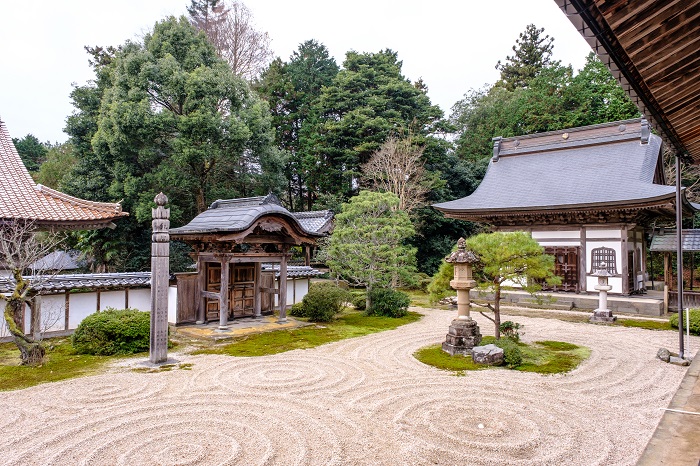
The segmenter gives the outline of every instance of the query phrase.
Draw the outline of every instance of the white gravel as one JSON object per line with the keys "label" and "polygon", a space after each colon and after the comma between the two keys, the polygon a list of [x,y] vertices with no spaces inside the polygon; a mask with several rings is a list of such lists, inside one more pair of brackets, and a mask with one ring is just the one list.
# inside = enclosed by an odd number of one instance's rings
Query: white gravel
{"label": "white gravel", "polygon": [[[591,347],[592,357],[570,374],[547,376],[503,370],[476,371],[459,377],[421,364],[411,356],[415,349],[442,341],[454,312],[421,310],[427,316],[419,322],[391,331],[257,359],[207,355],[184,357],[193,369],[154,373],[134,372],[124,366],[106,374],[0,394],[0,464],[13,465],[196,465],[434,465],[476,464],[493,465],[635,465],[686,370],[655,359],[658,347],[675,348],[677,333],[571,323],[550,319],[516,317],[512,319],[525,325],[525,341],[553,339]],[[482,334],[492,334],[492,324],[477,315]],[[692,338],[693,349],[700,345],[700,339]]]}

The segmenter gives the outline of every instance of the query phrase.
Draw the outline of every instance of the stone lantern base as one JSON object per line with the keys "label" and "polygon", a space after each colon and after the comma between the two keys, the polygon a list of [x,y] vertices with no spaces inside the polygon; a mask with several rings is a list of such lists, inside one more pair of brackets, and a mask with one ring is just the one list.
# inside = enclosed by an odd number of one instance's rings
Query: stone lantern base
{"label": "stone lantern base", "polygon": [[600,322],[611,323],[615,321],[616,319],[611,310],[607,309],[602,310],[600,309],[596,309],[590,319],[590,322]]}
{"label": "stone lantern base", "polygon": [[465,355],[471,355],[474,346],[478,346],[482,338],[479,328],[475,320],[471,320],[454,319],[446,336],[446,340],[442,345],[442,350],[453,356],[456,354]]}

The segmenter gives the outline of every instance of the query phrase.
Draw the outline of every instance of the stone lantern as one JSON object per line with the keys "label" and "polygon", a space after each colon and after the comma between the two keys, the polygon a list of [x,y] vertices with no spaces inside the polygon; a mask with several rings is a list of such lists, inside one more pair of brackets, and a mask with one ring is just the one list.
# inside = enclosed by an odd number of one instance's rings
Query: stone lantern
{"label": "stone lantern", "polygon": [[601,262],[599,268],[590,275],[598,278],[598,284],[594,286],[595,290],[599,291],[599,306],[594,312],[590,319],[591,322],[614,322],[616,319],[607,305],[607,293],[613,288],[608,283],[609,277],[616,276],[615,274],[610,272],[606,262]]}
{"label": "stone lantern", "polygon": [[464,237],[458,240],[458,249],[445,258],[446,262],[454,264],[454,279],[450,282],[450,286],[457,291],[457,303],[458,317],[452,321],[445,341],[442,345],[442,350],[452,355],[457,354],[468,355],[472,353],[472,348],[480,343],[481,339],[480,329],[474,320],[470,316],[470,302],[469,291],[477,285],[472,276],[472,265],[480,260],[473,252],[466,249]]}

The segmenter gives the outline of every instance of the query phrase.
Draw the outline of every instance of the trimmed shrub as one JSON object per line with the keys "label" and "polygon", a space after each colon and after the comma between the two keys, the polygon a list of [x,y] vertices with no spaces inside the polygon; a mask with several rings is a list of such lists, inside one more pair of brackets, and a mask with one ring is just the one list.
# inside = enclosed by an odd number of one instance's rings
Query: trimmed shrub
{"label": "trimmed shrub", "polygon": [[[690,309],[689,311],[690,315],[689,330],[691,334],[696,335],[700,335],[700,309]],[[678,328],[678,314],[672,314],[669,319],[670,324],[674,328]],[[684,330],[685,332],[686,318],[684,313],[683,320]]]}
{"label": "trimmed shrub", "polygon": [[289,310],[289,315],[296,317],[307,317],[305,309],[303,305],[303,302],[298,302],[291,306]]}
{"label": "trimmed shrub", "polygon": [[520,336],[519,331],[522,327],[522,325],[518,323],[511,321],[506,321],[501,323],[499,327],[501,334],[505,337],[517,342],[520,340]]}
{"label": "trimmed shrub", "polygon": [[374,315],[398,318],[407,315],[407,309],[410,303],[410,297],[405,293],[391,289],[375,288],[370,293],[371,308],[364,311],[369,315]]}
{"label": "trimmed shrub", "polygon": [[319,322],[328,322],[332,320],[336,314],[342,310],[349,296],[348,292],[338,287],[332,283],[323,282],[312,284],[308,292],[304,297],[302,301],[303,311],[310,321]]}
{"label": "trimmed shrub", "polygon": [[352,297],[352,303],[356,310],[360,310],[362,311],[366,310],[366,293],[360,293],[362,294],[357,294]]}
{"label": "trimmed shrub", "polygon": [[498,347],[502,348],[504,353],[504,363],[510,368],[514,368],[518,366],[522,363],[523,359],[522,352],[516,342],[508,338],[502,338],[493,342]]}
{"label": "trimmed shrub", "polygon": [[124,309],[118,310],[109,308],[104,311],[99,311],[86,317],[79,324],[72,336],[72,344],[76,351],[82,354],[103,355],[130,354],[148,351],[149,347],[150,327],[150,316],[148,312],[142,312],[135,309]]}

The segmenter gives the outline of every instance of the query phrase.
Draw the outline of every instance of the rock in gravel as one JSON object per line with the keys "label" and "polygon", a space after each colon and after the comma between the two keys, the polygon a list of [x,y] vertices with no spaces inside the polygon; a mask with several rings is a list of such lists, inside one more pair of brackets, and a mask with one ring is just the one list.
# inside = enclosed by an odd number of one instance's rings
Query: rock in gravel
{"label": "rock in gravel", "polygon": [[660,348],[657,353],[657,357],[663,361],[668,363],[670,360],[671,355],[669,351],[665,348]]}
{"label": "rock in gravel", "polygon": [[685,359],[674,356],[670,356],[669,362],[672,364],[680,366],[689,366],[691,362]]}
{"label": "rock in gravel", "polygon": [[493,344],[489,344],[484,346],[478,346],[473,348],[472,358],[475,363],[491,365],[503,365],[504,357],[503,349],[498,347]]}

